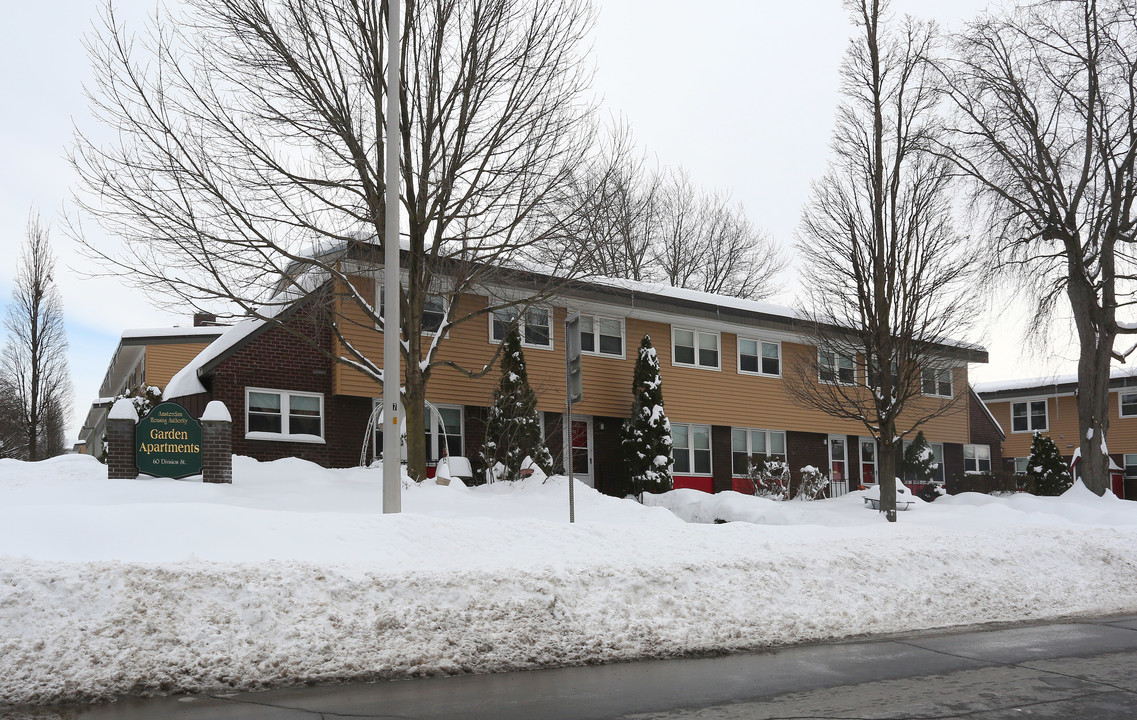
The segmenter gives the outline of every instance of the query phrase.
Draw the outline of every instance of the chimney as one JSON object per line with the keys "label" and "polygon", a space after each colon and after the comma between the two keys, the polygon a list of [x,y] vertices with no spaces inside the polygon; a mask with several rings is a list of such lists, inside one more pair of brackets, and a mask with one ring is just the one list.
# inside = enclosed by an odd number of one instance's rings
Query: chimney
{"label": "chimney", "polygon": [[193,317],[193,323],[194,327],[215,326],[217,325],[217,319],[216,314],[204,312],[196,312]]}

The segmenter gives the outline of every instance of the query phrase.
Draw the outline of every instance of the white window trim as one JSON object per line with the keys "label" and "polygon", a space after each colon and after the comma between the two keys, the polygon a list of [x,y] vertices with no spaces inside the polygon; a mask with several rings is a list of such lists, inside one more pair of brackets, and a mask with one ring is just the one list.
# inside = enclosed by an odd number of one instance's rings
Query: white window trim
{"label": "white window trim", "polygon": [[[594,326],[595,351],[589,351],[581,350],[582,355],[608,358],[615,359],[627,359],[627,339],[625,318],[612,315],[603,315],[591,313],[582,313],[580,317],[589,317],[593,320]],[[618,321],[620,323],[621,343],[621,352],[619,355],[610,353],[604,353],[599,350],[600,345],[599,340],[600,335],[599,330],[599,322],[601,319]]]}
{"label": "white window trim", "polygon": [[[1025,474],[1029,468],[1029,457],[1014,457],[1013,461],[1014,474]],[[1022,472],[1019,472],[1018,467],[1020,461],[1022,461],[1024,468]]]}
{"label": "white window trim", "polygon": [[[714,464],[713,455],[713,429],[711,425],[700,423],[671,423],[673,429],[677,427],[682,426],[687,428],[687,446],[686,451],[688,454],[689,471],[674,473],[684,477],[713,477]],[[694,436],[693,427],[706,427],[710,445],[707,450],[710,454],[711,472],[703,473],[695,471],[693,438]],[[672,446],[672,458],[679,448]]]}
{"label": "white window trim", "polygon": [[[682,367],[721,372],[723,356],[722,335],[719,331],[699,330],[691,327],[671,325],[671,366]],[[676,339],[675,341],[676,331],[686,331],[694,334],[695,364],[676,362]],[[717,343],[718,365],[714,366],[703,365],[699,363],[699,357],[700,345],[699,340],[701,335],[716,335]]]}
{"label": "white window trim", "polygon": [[[316,444],[326,444],[325,433],[325,408],[324,395],[320,393],[256,387],[247,387],[245,389],[245,439],[281,442],[290,442]],[[281,396],[281,424],[282,432],[249,431],[249,420],[250,394],[254,392],[276,394]],[[292,396],[309,397],[319,398],[320,435],[305,434],[293,434],[289,432],[290,399]]]}
{"label": "white window trim", "polygon": [[1119,418],[1126,419],[1133,418],[1137,418],[1137,413],[1131,414],[1125,414],[1122,409],[1122,397],[1125,395],[1137,395],[1137,388],[1123,388],[1118,391],[1118,408]]}
{"label": "white window trim", "polygon": [[[1015,400],[1011,400],[1009,404],[1011,433],[1016,434],[1032,434],[1035,432],[1049,432],[1049,406],[1048,397],[1044,396]],[[1042,428],[1030,428],[1031,421],[1030,404],[1039,401],[1043,402],[1046,415],[1046,425]],[[1014,427],[1014,406],[1018,404],[1027,404],[1027,412],[1028,430],[1016,430]]]}
{"label": "white window trim", "polygon": [[[747,455],[750,456],[756,455],[753,451],[751,433],[756,432],[764,432],[766,437],[765,442],[767,449],[762,455],[767,458],[777,458],[784,462],[788,459],[788,449],[786,446],[786,431],[782,430],[777,430],[731,426],[731,461],[732,477],[745,477],[745,474],[734,473],[734,461],[733,432],[736,430],[745,430],[747,439]],[[786,451],[779,455],[769,451],[771,444],[771,433],[781,433],[783,437],[783,450]]]}
{"label": "white window trim", "polygon": [[[781,378],[784,361],[782,345],[781,341],[762,339],[761,338],[738,335],[736,338],[736,369],[739,374],[773,378]],[[741,369],[741,341],[746,340],[758,343],[758,371],[749,371]],[[778,358],[779,372],[776,374],[765,373],[761,371],[762,363],[761,346],[763,343],[774,344],[778,347]]]}
{"label": "white window trim", "polygon": [[[517,327],[521,341],[521,346],[528,349],[553,350],[555,345],[555,337],[556,323],[553,308],[542,305],[532,305],[530,306],[510,306],[518,311]],[[549,321],[549,345],[532,344],[525,341],[525,312],[532,309],[544,310],[548,313]],[[493,335],[494,311],[489,311],[488,316],[488,329],[489,343],[493,345],[500,345],[503,340],[495,339]],[[500,308],[497,310],[505,310],[510,308]]]}
{"label": "white window trim", "polygon": [[[964,451],[964,462],[965,474],[981,474],[985,472],[994,472],[995,469],[992,460],[990,445],[984,444],[976,444],[971,443],[963,445]],[[966,470],[966,456],[968,447],[973,448],[985,448],[987,452],[986,459],[990,468],[986,471],[979,469],[979,458],[976,453],[975,458],[976,470]]]}
{"label": "white window trim", "polygon": [[[949,398],[954,397],[954,373],[952,368],[921,368],[921,391],[923,395],[928,397]],[[930,393],[924,391],[923,386],[923,372],[931,371],[937,374],[934,380],[936,387],[936,392]],[[942,372],[946,372],[948,377],[949,394],[945,395],[938,392],[940,381],[938,375]]]}
{"label": "white window trim", "polygon": [[[1125,478],[1132,478],[1137,477],[1137,475],[1130,475],[1124,471],[1129,466],[1125,459],[1128,457],[1133,457],[1137,454],[1132,453],[1123,454],[1122,461],[1122,471]],[[1137,463],[1134,464],[1137,465]]]}
{"label": "white window trim", "polygon": [[839,380],[840,374],[840,369],[834,364],[834,381],[829,381],[822,379],[822,357],[824,353],[818,348],[817,362],[818,362],[818,383],[852,387],[857,385],[857,365],[856,358],[839,353],[832,353],[835,363],[838,358],[843,357],[851,360],[852,364],[853,382],[843,382]]}

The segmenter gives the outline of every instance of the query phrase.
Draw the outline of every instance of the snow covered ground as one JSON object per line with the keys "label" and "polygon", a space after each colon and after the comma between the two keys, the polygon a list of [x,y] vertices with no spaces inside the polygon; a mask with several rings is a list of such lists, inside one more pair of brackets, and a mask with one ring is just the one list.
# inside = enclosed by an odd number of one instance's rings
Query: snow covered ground
{"label": "snow covered ground", "polygon": [[295,459],[262,464],[238,457],[231,487],[157,479],[107,481],[104,467],[87,457],[68,456],[35,465],[0,459],[0,705],[108,698],[122,693],[265,687],[299,682],[477,672],[763,648],[809,641],[964,624],[1137,611],[1137,503],[1095,497],[1079,486],[1062,498],[959,496],[916,505],[891,526],[863,504],[860,492],[830,501],[781,503],[730,493],[711,496],[687,489],[647,498],[646,505],[603,496],[577,484],[577,524],[568,526],[566,479],[473,488],[411,485],[404,490],[402,515],[382,516],[379,470],[326,470]]}

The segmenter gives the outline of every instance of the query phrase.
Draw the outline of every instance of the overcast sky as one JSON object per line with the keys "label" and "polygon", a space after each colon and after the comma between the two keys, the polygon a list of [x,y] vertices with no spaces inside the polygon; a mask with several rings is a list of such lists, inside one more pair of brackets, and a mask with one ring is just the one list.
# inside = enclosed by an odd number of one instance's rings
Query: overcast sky
{"label": "overcast sky", "polygon": [[[606,113],[625,118],[641,145],[661,164],[685,167],[699,184],[729,191],[744,205],[751,220],[789,251],[810,182],[824,172],[838,88],[838,68],[852,29],[839,0],[708,0],[702,3],[680,3],[669,0],[594,0],[600,10],[594,39],[595,89]],[[0,300],[9,298],[15,261],[30,208],[36,208],[53,227],[71,349],[69,357],[75,384],[74,435],[95,395],[123,329],[190,323],[189,316],[172,316],[152,309],[147,298],[107,280],[80,277],[86,264],[60,229],[60,217],[68,208],[73,175],[64,157],[75,124],[92,129],[83,90],[91,75],[81,41],[92,28],[98,4],[93,0],[55,0],[48,2],[0,1],[6,21],[0,25],[0,195]],[[1076,352],[1061,336],[1044,352],[1026,352],[1023,341],[1025,325],[1022,303],[997,297],[971,339],[988,346],[992,363],[972,368],[972,379],[985,380],[1074,372]],[[934,19],[947,28],[957,27],[988,5],[985,0],[894,0],[894,12]],[[121,0],[120,16],[136,25],[154,5],[154,0]],[[793,276],[786,277],[787,291],[774,300],[792,305],[797,290]]]}

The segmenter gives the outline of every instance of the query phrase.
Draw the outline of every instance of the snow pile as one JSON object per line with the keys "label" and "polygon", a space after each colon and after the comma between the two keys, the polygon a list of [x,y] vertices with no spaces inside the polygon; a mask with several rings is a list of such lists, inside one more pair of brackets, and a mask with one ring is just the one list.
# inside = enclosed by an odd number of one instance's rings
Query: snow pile
{"label": "snow pile", "polygon": [[569,526],[565,477],[479,487],[405,482],[402,515],[381,515],[381,470],[326,470],[296,459],[262,463],[236,458],[233,485],[153,479],[107,481],[104,467],[85,456],[71,456],[37,464],[0,460],[0,704],[107,698],[123,693],[262,687],[311,681],[464,673],[756,649],[801,642],[960,624],[1137,611],[1137,505],[1075,488],[1061,498],[958,496],[917,505],[894,526],[863,506],[862,493],[816,502],[778,502],[732,493],[710,496],[686,489],[646,498],[653,506],[602,496],[579,482],[575,486],[577,524]]}

